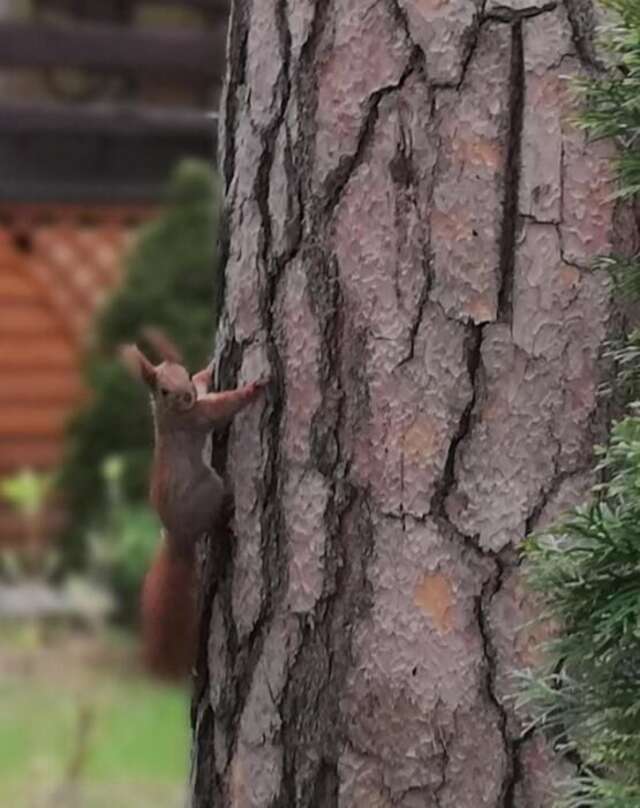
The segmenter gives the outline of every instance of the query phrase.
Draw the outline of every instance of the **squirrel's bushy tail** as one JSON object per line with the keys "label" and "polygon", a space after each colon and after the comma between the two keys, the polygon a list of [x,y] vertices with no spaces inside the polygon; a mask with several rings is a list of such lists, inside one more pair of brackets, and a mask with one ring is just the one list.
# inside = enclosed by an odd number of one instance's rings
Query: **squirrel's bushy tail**
{"label": "squirrel's bushy tail", "polygon": [[152,565],[144,581],[141,606],[143,659],[145,667],[153,674],[163,678],[178,679],[187,676],[193,665],[195,657],[197,629],[197,613],[195,585],[195,565],[193,559],[182,557],[171,553],[166,540],[162,541]]}

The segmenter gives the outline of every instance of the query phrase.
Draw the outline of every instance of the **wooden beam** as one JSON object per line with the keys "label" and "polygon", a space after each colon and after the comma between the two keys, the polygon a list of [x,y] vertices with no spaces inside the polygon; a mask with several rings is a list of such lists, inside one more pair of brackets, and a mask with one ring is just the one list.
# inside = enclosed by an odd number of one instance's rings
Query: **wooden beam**
{"label": "wooden beam", "polygon": [[158,203],[164,200],[166,195],[166,182],[171,166],[167,166],[165,176],[153,180],[134,182],[128,184],[112,182],[108,177],[92,182],[68,181],[46,178],[41,181],[13,181],[0,183],[0,204],[38,203],[43,204],[73,203],[89,205],[102,204],[115,204]]}
{"label": "wooden beam", "polygon": [[[230,10],[230,0],[126,0],[129,6],[134,8],[141,5],[156,6],[168,6],[178,9],[182,7],[193,8],[201,10],[211,16],[227,17]],[[103,0],[66,0],[39,0],[40,8],[61,9],[73,13],[79,8],[88,16],[94,11],[98,13],[104,13],[105,4]]]}
{"label": "wooden beam", "polygon": [[0,134],[41,134],[45,133],[68,134],[80,133],[110,136],[159,137],[210,136],[213,142],[217,128],[217,113],[189,109],[167,108],[105,104],[85,106],[65,104],[6,103],[0,103]]}
{"label": "wooden beam", "polygon": [[136,30],[113,25],[76,24],[72,27],[61,27],[39,23],[25,23],[3,22],[0,26],[0,67],[26,67],[39,68],[70,67],[109,71],[130,71],[136,73],[153,73],[173,76],[177,74],[205,77],[211,80],[221,79],[224,70],[226,35],[224,25],[207,32],[186,30]]}

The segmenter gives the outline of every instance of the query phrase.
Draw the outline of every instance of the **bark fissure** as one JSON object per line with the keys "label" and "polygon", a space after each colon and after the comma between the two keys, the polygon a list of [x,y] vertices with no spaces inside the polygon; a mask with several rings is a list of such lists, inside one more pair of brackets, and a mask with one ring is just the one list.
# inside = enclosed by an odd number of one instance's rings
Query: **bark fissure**
{"label": "bark fissure", "polygon": [[496,5],[491,8],[490,12],[486,14],[485,19],[505,23],[516,23],[520,21],[533,18],[556,9],[558,4],[554,0],[541,6],[533,5],[528,7],[515,9],[507,6]]}
{"label": "bark fissure", "polygon": [[412,48],[418,47],[412,36],[406,10],[402,8],[398,0],[386,0],[388,8],[396,21],[402,29],[407,41],[411,43]]}
{"label": "bark fissure", "polygon": [[543,488],[538,499],[534,504],[526,518],[524,532],[525,537],[530,535],[535,532],[539,525],[540,519],[549,504],[559,492],[562,486],[566,481],[592,470],[593,466],[591,463],[581,465],[576,468],[571,468],[563,470],[558,470],[556,460],[554,472],[548,486]]}
{"label": "bark fissure", "polygon": [[[434,276],[432,264],[431,232],[430,223],[425,223],[426,237],[422,243],[421,258],[422,284],[415,311],[415,315],[409,327],[409,344],[407,354],[398,362],[398,368],[414,360],[416,339],[421,327],[427,305],[430,301],[430,293],[433,286]],[[411,204],[419,217],[418,197],[420,182],[412,154],[411,145],[403,127],[401,127],[401,146],[394,161],[390,164],[390,172],[393,180],[411,193]],[[432,208],[433,196],[438,174],[437,158],[428,177],[429,182],[426,203],[427,210]],[[435,119],[436,99],[436,91],[433,90],[429,117],[431,122]],[[428,85],[424,63],[418,69],[418,73],[424,83]],[[394,175],[394,163],[397,167]]]}
{"label": "bark fissure", "polygon": [[[230,674],[227,679],[216,714],[216,721],[228,740],[227,760],[211,766],[214,772],[220,767],[225,771],[226,789],[230,787],[226,773],[237,748],[240,721],[274,616],[277,604],[281,601],[286,590],[283,518],[279,491],[280,477],[280,451],[283,408],[285,404],[282,361],[275,336],[274,318],[278,284],[284,265],[272,253],[272,230],[269,206],[269,187],[277,137],[284,118],[290,94],[289,68],[290,56],[290,37],[286,24],[286,0],[279,0],[276,16],[279,31],[281,70],[272,96],[277,104],[272,118],[261,134],[262,150],[254,185],[254,195],[261,218],[261,247],[259,259],[263,270],[258,302],[264,327],[267,354],[272,377],[261,428],[265,441],[264,450],[266,458],[260,501],[262,505],[261,524],[261,549],[263,592],[258,616],[249,636],[240,641],[234,622],[231,605],[232,563],[225,567],[224,575],[227,585],[223,605]],[[246,30],[244,34],[245,47],[243,54],[246,59]]]}
{"label": "bark fissure", "polygon": [[[335,260],[319,252],[306,254],[307,280],[312,310],[317,320],[322,346],[319,374],[322,402],[312,422],[311,447],[314,466],[327,481],[329,496],[324,518],[326,548],[323,594],[314,608],[312,619],[305,623],[295,662],[291,666],[282,701],[284,761],[281,790],[272,808],[284,808],[293,804],[311,808],[331,808],[338,805],[337,754],[343,742],[343,730],[338,703],[333,696],[342,689],[350,657],[350,627],[361,604],[361,593],[364,589],[364,569],[370,550],[370,530],[367,526],[367,495],[349,481],[349,454],[344,422],[345,372],[341,349],[346,342],[338,269]],[[344,524],[348,517],[358,522],[360,529],[345,543]],[[316,711],[304,710],[311,699],[317,705],[323,720],[318,723]],[[318,233],[331,224],[316,212]]]}
{"label": "bark fissure", "polygon": [[[218,127],[222,129],[219,148],[220,156],[219,162],[224,183],[227,188],[231,186],[235,171],[235,135],[237,127],[239,98],[238,94],[245,81],[249,24],[249,10],[247,4],[234,4],[230,18],[227,48],[227,61],[230,66],[228,75],[226,79],[223,99],[225,114]],[[220,219],[218,242],[221,266],[226,267],[230,246],[230,225],[229,218],[232,204],[224,206]],[[222,272],[219,278],[216,299],[213,303],[218,313],[223,311],[226,287],[226,273]]]}
{"label": "bark fissure", "polygon": [[298,191],[300,203],[299,209],[303,214],[306,231],[311,230],[311,221],[316,215],[317,202],[312,189],[312,180],[314,172],[316,133],[316,116],[318,100],[318,86],[315,68],[327,26],[330,20],[333,3],[328,1],[315,4],[308,35],[300,51],[299,63],[295,72],[296,92],[300,133],[294,148],[294,161],[298,176]]}
{"label": "bark fissure", "polygon": [[[308,766],[305,760],[316,739],[309,720],[315,725],[315,716],[306,717],[302,705],[310,696],[317,702],[327,684],[330,668],[330,640],[327,630],[329,604],[326,593],[315,606],[312,627],[305,626],[295,662],[291,669],[285,689],[281,711],[284,726],[285,756],[281,791],[273,807],[294,804],[313,806],[318,798],[329,799],[328,806],[337,804],[337,791],[331,788],[328,794],[326,776],[335,769],[336,761],[325,760],[320,749],[315,771],[309,772],[302,783],[300,775]],[[340,450],[339,424],[343,393],[337,371],[339,359],[338,348],[338,333],[339,289],[335,267],[331,270],[324,256],[317,256],[316,262],[308,259],[307,263],[312,268],[307,277],[312,309],[317,318],[323,346],[320,385],[322,392],[322,404],[315,416],[311,431],[311,447],[313,463],[330,485],[329,501],[324,516],[327,549],[325,555],[327,561],[336,553],[335,534],[339,529],[340,515],[336,511],[336,480],[334,474],[339,462]],[[327,574],[325,570],[325,588],[327,585]]]}
{"label": "bark fissure", "polygon": [[466,32],[464,36],[462,52],[460,76],[456,82],[448,81],[436,81],[432,82],[433,89],[452,89],[459,92],[463,87],[469,66],[473,59],[478,43],[481,29],[485,20],[485,11],[488,0],[481,0],[474,16],[473,23]]}
{"label": "bark fissure", "polygon": [[511,324],[513,317],[513,281],[514,275],[519,202],[520,162],[524,101],[524,63],[522,21],[512,24],[511,64],[509,112],[509,123],[505,172],[505,182],[499,262],[498,320]]}
{"label": "bark fissure", "polygon": [[261,548],[263,592],[257,621],[243,648],[242,659],[244,663],[242,671],[237,671],[236,678],[242,685],[233,733],[232,755],[238,740],[238,722],[247,699],[257,666],[261,658],[267,634],[272,624],[277,606],[282,600],[286,591],[286,556],[284,522],[280,492],[281,444],[282,422],[286,402],[283,363],[275,332],[275,315],[278,284],[282,276],[283,266],[272,253],[272,231],[269,197],[270,178],[278,134],[283,122],[290,96],[290,36],[286,21],[286,0],[279,0],[276,9],[276,21],[279,36],[281,68],[272,98],[280,100],[274,115],[261,135],[262,151],[254,188],[254,195],[260,212],[262,245],[260,260],[263,272],[259,303],[266,339],[266,351],[272,376],[268,401],[260,431],[266,442],[266,459],[260,503],[262,507],[261,522]]}
{"label": "bark fissure", "polygon": [[[446,741],[442,734],[438,732],[438,740],[441,752],[440,765],[440,781],[433,792],[433,798],[436,804],[436,808],[440,808],[440,796],[447,783],[447,773],[449,765],[449,753]],[[433,714],[437,716],[438,712],[436,708]]]}
{"label": "bark fissure", "polygon": [[415,354],[415,345],[418,334],[422,324],[427,305],[430,301],[430,294],[433,283],[433,275],[431,271],[431,259],[426,248],[422,263],[424,279],[416,307],[416,313],[409,328],[409,334],[408,341],[409,345],[406,356],[399,361],[397,367],[400,367],[413,361]]}
{"label": "bark fissure", "polygon": [[[311,307],[317,320],[322,344],[322,358],[318,369],[322,403],[311,423],[311,451],[315,467],[327,481],[329,496],[324,518],[326,538],[324,591],[308,620],[300,616],[300,639],[295,658],[290,666],[279,706],[282,723],[280,742],[284,752],[280,789],[272,804],[273,808],[296,805],[321,808],[337,807],[338,793],[337,759],[342,729],[334,694],[340,690],[348,666],[349,632],[345,630],[354,605],[347,602],[351,592],[345,581],[367,554],[358,550],[358,541],[345,549],[342,537],[342,524],[348,513],[359,521],[366,520],[366,494],[357,491],[348,481],[348,459],[345,454],[343,430],[343,391],[340,349],[342,338],[340,286],[334,260],[321,251],[313,249],[304,256]],[[301,51],[298,90],[301,135],[294,146],[292,170],[308,178],[313,175],[317,89],[311,68],[323,37],[329,4],[321,4],[316,10],[309,35]],[[359,163],[370,135],[367,125],[373,125],[382,92],[374,96],[355,154],[327,184],[324,205],[312,191],[309,182],[297,183],[298,209],[305,214],[306,230],[314,233],[314,239],[319,241],[330,226],[331,212],[338,203],[340,192]],[[324,733],[319,733],[316,711],[306,707],[311,702],[322,707]],[[367,530],[365,525],[359,533],[359,541],[366,545]],[[291,260],[301,246],[299,241],[286,258]],[[301,241],[304,236],[301,225],[298,230]]]}
{"label": "bark fissure", "polygon": [[408,342],[409,343],[407,353],[398,363],[397,367],[401,367],[413,361],[415,356],[415,347],[417,338],[424,319],[425,312],[430,301],[430,294],[433,284],[433,274],[431,265],[430,246],[428,243],[424,246],[422,261],[423,284],[416,305],[416,313],[409,327]]}
{"label": "bark fissure", "polygon": [[[524,64],[522,22],[518,21],[512,24],[509,113],[506,158],[504,173],[504,189],[498,273],[500,280],[498,292],[498,321],[512,322],[513,277],[514,273],[517,230],[520,174],[520,159],[523,119],[524,97]],[[431,512],[448,525],[449,532],[460,533],[450,522],[446,510],[447,497],[455,490],[457,483],[455,470],[456,456],[461,444],[471,435],[473,416],[479,405],[478,381],[482,361],[481,357],[483,337],[487,324],[477,325],[469,324],[468,328],[466,360],[472,393],[460,419],[458,427],[449,445],[443,473],[436,486],[431,506]],[[476,541],[477,537],[467,536],[468,540]]]}
{"label": "bark fissure", "polygon": [[288,196],[287,203],[286,247],[282,254],[273,257],[279,272],[297,256],[302,243],[303,229],[303,200],[302,191],[296,170],[294,148],[291,139],[291,134],[288,126],[284,124],[286,128],[286,143],[284,157],[284,169],[288,187],[291,191]]}
{"label": "bark fissure", "polygon": [[[335,695],[341,692],[350,662],[351,631],[359,610],[363,608],[362,593],[365,589],[367,559],[370,555],[372,538],[366,493],[344,483],[339,485],[328,508],[326,517],[331,529],[328,552],[335,556],[332,591],[325,594],[315,607],[312,619],[306,623],[296,658],[290,670],[281,705],[283,722],[282,739],[285,751],[283,776],[280,793],[271,808],[287,808],[292,805],[308,808],[334,808],[338,807],[337,770],[338,757],[345,740],[339,701]],[[349,547],[342,538],[342,527],[347,516],[359,524],[358,534],[352,534]],[[359,588],[354,600],[353,586],[356,582]]]}
{"label": "bark fissure", "polygon": [[220,780],[216,773],[215,756],[215,751],[212,747],[214,718],[213,710],[206,700],[202,700],[198,706],[198,711],[193,724],[194,730],[192,770],[192,778],[190,786],[195,797],[194,806],[204,806],[208,804],[200,800],[201,796],[208,795],[212,805],[221,802],[223,794]]}
{"label": "bark fissure", "polygon": [[230,648],[236,644],[232,629],[230,588],[227,574],[230,568],[232,549],[232,537],[226,528],[214,539],[207,537],[203,548],[204,560],[201,576],[199,614],[200,636],[192,702],[191,723],[193,730],[193,751],[191,767],[191,785],[193,796],[193,808],[208,808],[210,799],[222,801],[224,797],[224,785],[219,773],[220,767],[213,742],[215,722],[232,723],[237,705],[235,682],[231,676],[225,676],[225,686],[220,689],[223,695],[215,717],[210,704],[207,691],[210,685],[210,676],[208,654],[208,635],[210,631],[214,602],[217,597],[223,611]]}
{"label": "bark fissure", "polygon": [[[199,633],[198,654],[196,659],[192,705],[192,723],[195,727],[195,711],[209,685],[210,676],[207,655],[207,641],[214,599],[223,581],[223,571],[227,568],[232,550],[232,540],[230,525],[232,514],[227,511],[223,515],[218,531],[223,535],[216,542],[210,534],[203,536],[196,555],[198,562],[200,587],[198,593],[198,619]],[[236,380],[238,374],[241,358],[241,349],[237,342],[231,338],[226,341],[223,356],[226,375]],[[223,478],[226,461],[227,435],[212,434],[210,463]]]}
{"label": "bark fissure", "polygon": [[603,63],[598,59],[594,43],[594,36],[596,28],[596,23],[594,9],[592,3],[587,0],[563,0],[572,30],[574,44],[579,57],[585,68],[603,70]]}
{"label": "bark fissure", "polygon": [[324,200],[324,216],[328,217],[338,206],[345,190],[354,174],[362,163],[375,131],[376,124],[378,120],[380,104],[384,98],[401,90],[407,80],[421,64],[423,58],[420,49],[414,48],[406,67],[397,83],[377,89],[367,100],[365,112],[358,136],[356,146],[352,153],[342,157],[338,165],[331,172],[325,181],[322,196]]}
{"label": "bark fissure", "polygon": [[[459,531],[454,527],[449,518],[446,507],[447,499],[455,490],[457,483],[455,467],[457,453],[461,444],[469,435],[472,429],[472,419],[480,398],[479,387],[479,376],[481,372],[482,360],[482,348],[483,326],[468,325],[467,329],[466,344],[466,365],[471,388],[471,394],[460,418],[457,429],[450,441],[442,475],[435,487],[431,503],[430,512],[442,523],[448,525],[448,532],[461,535]],[[465,536],[466,540],[477,546],[477,537]]]}
{"label": "bark fissure", "polygon": [[231,184],[235,171],[235,137],[237,128],[238,112],[238,91],[245,83],[245,78],[247,59],[247,47],[250,19],[249,3],[233,3],[231,17],[229,25],[227,61],[229,65],[229,72],[226,82],[224,129],[222,168],[223,178],[227,187]]}
{"label": "bark fissure", "polygon": [[507,765],[505,774],[501,787],[497,808],[516,808],[514,801],[516,777],[518,769],[517,756],[517,748],[508,730],[508,714],[496,689],[496,675],[499,662],[492,635],[489,618],[492,601],[502,588],[505,569],[504,563],[497,554],[491,554],[496,569],[485,582],[476,603],[478,627],[482,641],[486,672],[486,690],[488,699],[494,708],[498,719],[498,727],[502,739]]}

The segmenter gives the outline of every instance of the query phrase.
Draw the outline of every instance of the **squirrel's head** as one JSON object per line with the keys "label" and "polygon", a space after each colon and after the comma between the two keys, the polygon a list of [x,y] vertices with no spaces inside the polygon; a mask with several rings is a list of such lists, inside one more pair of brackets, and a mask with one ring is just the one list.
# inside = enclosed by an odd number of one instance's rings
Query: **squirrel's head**
{"label": "squirrel's head", "polygon": [[181,356],[173,344],[160,332],[154,329],[147,329],[145,335],[148,341],[165,361],[155,366],[136,345],[124,345],[120,350],[122,361],[134,377],[144,382],[149,388],[155,403],[157,414],[183,413],[188,411],[196,404],[197,392],[188,372],[182,363]]}

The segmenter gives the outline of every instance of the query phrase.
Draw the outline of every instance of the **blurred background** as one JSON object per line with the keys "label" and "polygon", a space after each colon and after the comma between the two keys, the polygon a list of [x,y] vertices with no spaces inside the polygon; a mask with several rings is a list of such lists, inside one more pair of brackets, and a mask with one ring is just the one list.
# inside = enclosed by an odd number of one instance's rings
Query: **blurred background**
{"label": "blurred background", "polygon": [[75,808],[182,805],[188,771],[188,693],[186,684],[151,676],[140,663],[139,593],[159,538],[159,526],[146,501],[152,435],[147,399],[120,367],[114,352],[120,343],[136,339],[145,324],[159,325],[181,346],[192,369],[205,363],[211,351],[216,319],[218,180],[214,173],[216,120],[223,70],[228,0],[0,0],[0,457],[0,805],[18,808],[53,806]]}

